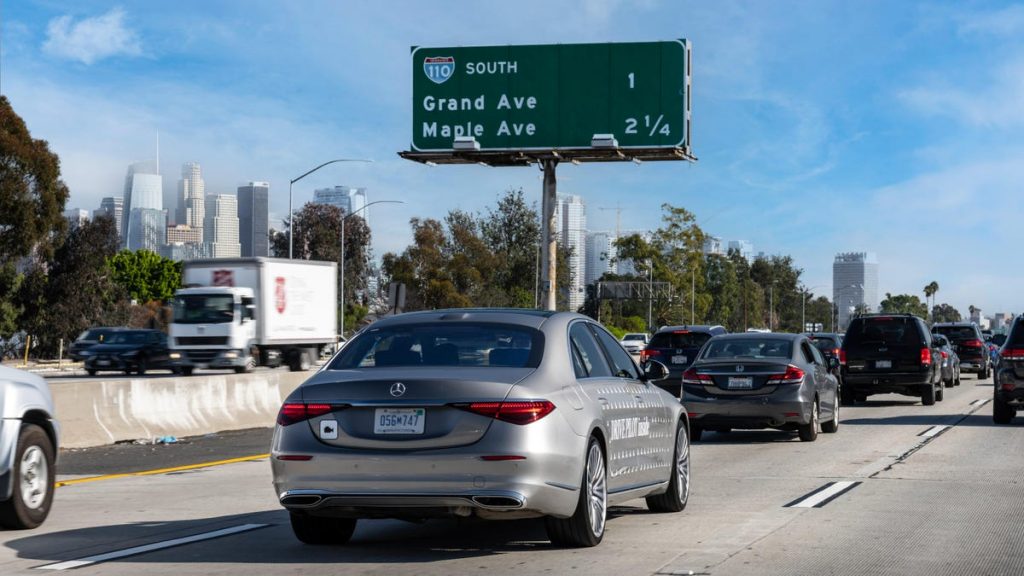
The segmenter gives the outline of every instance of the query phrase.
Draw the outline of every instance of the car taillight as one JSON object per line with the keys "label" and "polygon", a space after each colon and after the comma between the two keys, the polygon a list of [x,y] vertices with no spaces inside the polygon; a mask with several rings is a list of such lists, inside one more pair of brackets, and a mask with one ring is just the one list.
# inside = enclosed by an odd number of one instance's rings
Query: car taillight
{"label": "car taillight", "polygon": [[920,352],[920,363],[924,365],[930,365],[932,361],[931,349],[927,348],[922,348]]}
{"label": "car taillight", "polygon": [[343,406],[333,406],[329,404],[316,403],[312,404],[300,403],[285,403],[280,410],[277,419],[277,423],[282,426],[286,426],[303,421],[329,413]]}
{"label": "car taillight", "polygon": [[695,368],[691,367],[684,372],[682,376],[682,384],[713,385],[713,379],[711,375],[699,373]]}
{"label": "car taillight", "polygon": [[1019,361],[1024,360],[1024,349],[1016,348],[1009,348],[1004,350],[1000,354],[1001,358],[1008,360],[1015,361]]}
{"label": "car taillight", "polygon": [[941,351],[941,355],[943,359],[947,359],[948,357],[948,353],[945,351]]}
{"label": "car taillight", "polygon": [[839,350],[838,348],[838,353],[839,361],[841,365],[846,365],[847,363],[847,355],[845,349],[840,348]]}
{"label": "car taillight", "polygon": [[546,400],[539,401],[515,401],[493,402],[477,402],[465,404],[457,404],[452,406],[473,413],[518,425],[528,424],[540,420],[555,409],[554,404]]}
{"label": "car taillight", "polygon": [[801,383],[806,373],[801,369],[793,365],[788,365],[784,374],[776,374],[768,376],[767,385],[792,384],[796,384]]}
{"label": "car taillight", "polygon": [[646,349],[641,351],[641,361],[645,361],[654,356],[660,356],[662,351],[656,350],[650,350]]}
{"label": "car taillight", "polygon": [[978,348],[982,347],[983,345],[982,341],[975,339],[974,340],[970,340],[963,342],[963,346],[969,347]]}
{"label": "car taillight", "polygon": [[841,355],[841,349],[839,348],[834,348],[833,351],[833,356],[837,357],[838,359]]}

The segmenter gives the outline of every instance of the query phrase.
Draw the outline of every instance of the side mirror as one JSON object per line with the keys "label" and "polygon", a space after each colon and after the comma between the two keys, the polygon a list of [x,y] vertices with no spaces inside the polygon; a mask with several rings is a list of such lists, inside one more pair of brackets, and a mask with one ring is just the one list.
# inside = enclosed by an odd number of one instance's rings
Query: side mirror
{"label": "side mirror", "polygon": [[647,360],[642,366],[645,382],[655,382],[665,380],[669,375],[669,371],[667,367],[659,361],[651,360]]}
{"label": "side mirror", "polygon": [[830,371],[837,371],[840,367],[840,363],[838,358],[834,356],[828,356],[827,361],[828,367]]}

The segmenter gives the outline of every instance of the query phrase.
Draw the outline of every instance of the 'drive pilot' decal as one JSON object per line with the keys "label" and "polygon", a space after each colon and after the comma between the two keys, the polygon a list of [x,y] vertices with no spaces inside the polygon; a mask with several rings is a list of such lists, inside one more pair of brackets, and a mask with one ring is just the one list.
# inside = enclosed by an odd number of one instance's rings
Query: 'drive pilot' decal
{"label": "'drive pilot' decal", "polygon": [[641,419],[637,417],[613,420],[610,423],[610,430],[611,440],[615,440],[649,436],[649,430],[650,424],[647,418]]}

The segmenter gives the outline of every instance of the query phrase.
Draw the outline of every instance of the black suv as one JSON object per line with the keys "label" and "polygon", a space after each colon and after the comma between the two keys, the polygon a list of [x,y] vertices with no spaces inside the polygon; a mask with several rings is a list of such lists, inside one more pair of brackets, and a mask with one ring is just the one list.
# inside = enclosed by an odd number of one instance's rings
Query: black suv
{"label": "black suv", "polygon": [[937,323],[933,325],[932,331],[945,336],[949,340],[960,359],[961,372],[971,372],[977,374],[979,379],[985,379],[989,377],[992,366],[989,351],[981,331],[975,322],[952,322],[950,323]]}
{"label": "black suv", "polygon": [[712,336],[729,333],[724,327],[718,325],[712,326],[704,325],[686,326],[664,326],[656,332],[641,354],[641,361],[652,359],[659,361],[669,369],[669,377],[656,383],[656,385],[677,396],[681,394],[682,374],[693,363],[702,347]]}
{"label": "black suv", "polygon": [[998,424],[1007,424],[1011,422],[1017,410],[1024,408],[1024,319],[1017,317],[1014,322],[1008,336],[1000,350],[998,364],[995,370],[993,408],[993,421]]}
{"label": "black suv", "polygon": [[919,317],[908,314],[871,314],[854,318],[846,333],[840,353],[842,380],[841,395],[842,403],[846,405],[865,400],[869,395],[891,393],[920,397],[923,405],[931,405],[943,399],[941,351],[937,347],[925,322]]}

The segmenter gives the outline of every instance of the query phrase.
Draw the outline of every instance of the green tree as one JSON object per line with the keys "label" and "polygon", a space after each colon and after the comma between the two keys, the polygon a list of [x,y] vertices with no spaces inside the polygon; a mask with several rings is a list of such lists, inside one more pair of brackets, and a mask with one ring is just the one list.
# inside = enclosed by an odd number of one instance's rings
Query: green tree
{"label": "green tree", "polygon": [[153,301],[165,302],[170,300],[176,290],[181,287],[182,275],[182,264],[163,257],[149,250],[123,250],[108,259],[107,263],[113,274],[114,279],[128,294],[130,298],[141,304]]}
{"label": "green tree", "polygon": [[69,194],[67,187],[60,179],[60,165],[58,157],[50,151],[46,141],[32,138],[24,122],[14,111],[6,97],[0,95],[0,264],[8,264],[31,254],[43,260],[49,258],[61,239],[67,225],[62,213]]}
{"label": "green tree", "polygon": [[886,292],[886,297],[880,304],[880,312],[893,314],[898,313],[913,314],[924,319],[927,315],[927,305],[921,301],[916,295],[902,294],[896,296]]}
{"label": "green tree", "polygon": [[947,303],[943,303],[934,306],[932,309],[932,318],[933,322],[957,322],[962,319],[961,315],[957,309]]}
{"label": "green tree", "polygon": [[711,254],[707,256],[705,285],[713,300],[707,315],[708,322],[725,326],[729,325],[741,295],[741,287],[733,261],[726,256]]}
{"label": "green tree", "polygon": [[925,304],[927,305],[930,298],[934,304],[934,295],[939,291],[939,286],[936,281],[932,281],[924,287],[924,293],[926,297]]}
{"label": "green tree", "polygon": [[6,264],[0,264],[0,339],[7,340],[18,330],[18,318],[21,312],[21,307],[17,301],[16,296],[20,290],[24,276],[18,273],[15,267],[11,262]]}
{"label": "green tree", "polygon": [[487,208],[487,215],[481,219],[480,228],[483,238],[496,260],[497,266],[494,272],[493,282],[503,296],[505,301],[493,303],[497,305],[526,308],[535,306],[535,295],[539,271],[540,231],[538,210],[525,202],[522,189],[507,191],[499,198],[495,209]]}
{"label": "green tree", "polygon": [[119,243],[113,219],[101,217],[75,228],[55,252],[51,261],[34,264],[27,273],[18,295],[22,309],[19,325],[32,335],[37,345],[37,354],[55,355],[61,338],[67,343],[87,328],[98,325],[125,325],[128,321],[129,309],[126,292],[116,283],[107,262],[117,251]]}

